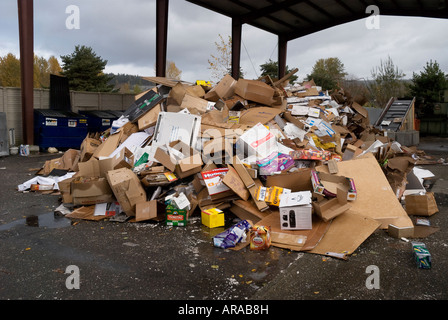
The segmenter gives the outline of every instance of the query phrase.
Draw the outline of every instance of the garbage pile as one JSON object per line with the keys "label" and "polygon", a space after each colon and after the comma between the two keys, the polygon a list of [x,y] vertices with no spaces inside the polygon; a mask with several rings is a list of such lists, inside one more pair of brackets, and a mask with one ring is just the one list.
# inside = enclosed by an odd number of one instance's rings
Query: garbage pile
{"label": "garbage pile", "polygon": [[35,190],[49,189],[62,194],[62,204],[73,209],[64,216],[71,219],[108,220],[135,223],[153,221],[174,227],[186,227],[191,216],[200,215],[202,224],[210,228],[224,227],[226,215],[233,214],[241,221],[215,236],[212,243],[216,247],[238,249],[247,245],[254,250],[263,250],[273,246],[346,259],[367,238],[378,229],[387,229],[392,236],[413,238],[414,224],[401,202],[409,194],[417,198],[412,206],[410,196],[406,208],[425,208],[424,216],[437,212],[433,199],[421,185],[409,190],[409,177],[414,176],[421,183],[421,171],[416,174],[417,150],[411,146],[403,146],[387,137],[386,133],[370,125],[368,112],[356,99],[342,89],[329,94],[312,81],[290,86],[287,77],[275,82],[268,76],[255,80],[237,79],[226,74],[215,86],[208,87],[157,77],[146,78],[158,85],[136,97],[135,102],[104,132],[88,135],[78,150],[69,149],[59,158],[47,161],[35,178],[19,186],[20,191],[29,190],[33,184]]}

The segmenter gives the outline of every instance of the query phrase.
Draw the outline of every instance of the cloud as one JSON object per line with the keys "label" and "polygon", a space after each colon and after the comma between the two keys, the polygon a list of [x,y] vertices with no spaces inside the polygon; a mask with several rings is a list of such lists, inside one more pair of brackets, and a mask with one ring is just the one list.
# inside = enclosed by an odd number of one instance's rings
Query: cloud
{"label": "cloud", "polygon": [[[97,0],[34,0],[34,39],[35,51],[38,55],[58,57],[72,53],[76,45],[90,46],[100,56],[108,61],[106,71],[151,76],[155,74],[156,1],[138,0],[115,1]],[[448,26],[448,19],[441,19],[380,16],[380,30],[368,30],[363,19],[311,34],[288,42],[287,65],[291,68],[299,68],[298,76],[301,80],[310,72],[317,59],[331,57],[337,57],[343,62],[347,72],[358,77],[370,78],[372,69],[390,56],[394,62],[409,78],[413,72],[419,72],[430,59],[437,60],[442,70],[448,73],[448,42],[445,32]],[[210,79],[212,73],[208,68],[208,60],[216,51],[215,41],[219,41],[219,35],[226,36],[231,34],[231,19],[227,17],[182,0],[169,0],[167,59],[173,61],[182,72],[182,78],[187,81],[193,81],[197,79]],[[241,65],[246,78],[257,78],[260,74],[260,65],[270,60],[277,60],[277,36],[248,25],[243,25],[241,53]],[[19,57],[17,1],[0,1],[0,54],[4,55],[10,51]],[[68,5],[77,5],[80,13],[80,29],[66,29],[66,21],[69,16],[65,11]]]}

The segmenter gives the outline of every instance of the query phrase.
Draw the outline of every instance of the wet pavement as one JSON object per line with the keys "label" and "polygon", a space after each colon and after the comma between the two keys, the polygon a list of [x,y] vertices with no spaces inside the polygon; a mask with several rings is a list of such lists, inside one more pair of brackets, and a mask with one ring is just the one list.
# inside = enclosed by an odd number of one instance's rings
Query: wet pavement
{"label": "wet pavement", "polygon": [[[260,303],[271,306],[270,313],[282,309],[278,301],[327,300],[446,300],[448,296],[448,208],[448,192],[445,187],[448,180],[448,166],[441,163],[421,166],[435,174],[430,187],[435,191],[439,212],[429,218],[432,225],[440,227],[439,231],[423,239],[433,257],[433,267],[428,270],[419,269],[414,262],[410,243],[390,237],[385,230],[376,230],[346,261],[302,252],[290,251],[273,247],[265,251],[251,251],[248,247],[238,251],[215,248],[212,243],[213,232],[224,231],[205,228],[201,223],[199,215],[195,215],[186,227],[171,228],[156,222],[139,223],[102,221],[75,221],[53,214],[60,203],[59,196],[34,192],[23,193],[16,191],[17,185],[31,179],[47,159],[56,158],[61,154],[39,153],[24,157],[17,155],[0,158],[1,187],[0,194],[0,300],[117,300],[170,301],[169,312],[177,313],[187,302],[201,306],[212,301],[221,301],[225,304],[238,301],[256,305]],[[448,138],[421,138],[419,149],[436,158],[448,158]],[[370,265],[378,267],[380,288],[369,289],[365,284],[370,274],[366,271]],[[75,265],[79,271],[79,288],[69,289],[73,274],[65,271]],[[227,214],[226,227],[235,223],[234,216]]]}

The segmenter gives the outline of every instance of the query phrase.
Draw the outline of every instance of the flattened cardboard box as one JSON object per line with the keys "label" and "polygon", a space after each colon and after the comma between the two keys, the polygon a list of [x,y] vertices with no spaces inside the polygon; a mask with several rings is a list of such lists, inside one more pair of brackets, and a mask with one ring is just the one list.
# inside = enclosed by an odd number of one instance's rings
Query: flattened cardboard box
{"label": "flattened cardboard box", "polygon": [[308,252],[312,253],[330,256],[337,258],[345,259],[350,255],[372,234],[381,226],[381,223],[374,219],[364,216],[362,210],[358,213],[351,210],[346,211],[346,212],[329,222],[329,227],[325,234],[316,246]]}
{"label": "flattened cardboard box", "polygon": [[120,168],[122,169],[112,170],[107,172],[107,180],[117,200],[120,204],[124,212],[129,216],[135,216],[135,212],[136,204],[140,202],[144,202],[147,200],[146,193],[141,184],[140,181],[133,171],[127,168]]}
{"label": "flattened cardboard box", "polygon": [[[338,162],[338,171],[341,176],[353,178],[356,184],[357,194],[357,200],[350,202],[352,208],[348,211],[353,211],[381,222],[381,229],[387,229],[389,224],[393,224],[398,227],[413,226],[412,221],[397,198],[375,157],[371,152],[355,159]],[[328,173],[328,167],[325,165],[315,167],[317,171]]]}
{"label": "flattened cardboard box", "polygon": [[78,163],[80,156],[80,151],[73,149],[69,149],[65,151],[63,156],[59,158],[48,160],[45,163],[43,167],[37,174],[40,175],[48,175],[54,169],[59,169],[73,171],[78,171]]}

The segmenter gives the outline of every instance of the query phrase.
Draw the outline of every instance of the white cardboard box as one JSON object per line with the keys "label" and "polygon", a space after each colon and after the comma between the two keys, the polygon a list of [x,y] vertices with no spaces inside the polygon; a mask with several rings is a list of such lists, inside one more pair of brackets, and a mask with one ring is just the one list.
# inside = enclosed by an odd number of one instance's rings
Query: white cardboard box
{"label": "white cardboard box", "polygon": [[275,135],[262,124],[258,122],[256,125],[242,134],[237,141],[237,145],[238,151],[244,154],[244,156],[255,156],[261,158],[265,158],[278,150],[277,143]]}
{"label": "white cardboard box", "polygon": [[201,125],[201,116],[191,114],[172,112],[160,112],[158,118],[154,134],[153,145],[161,146],[162,145],[167,145],[171,142],[180,140],[191,147],[194,147],[197,141]]}
{"label": "white cardboard box", "polygon": [[280,223],[281,229],[286,230],[307,230],[312,229],[312,216],[311,193],[310,191],[301,191],[299,192],[292,192],[281,196],[279,208],[280,216]]}

